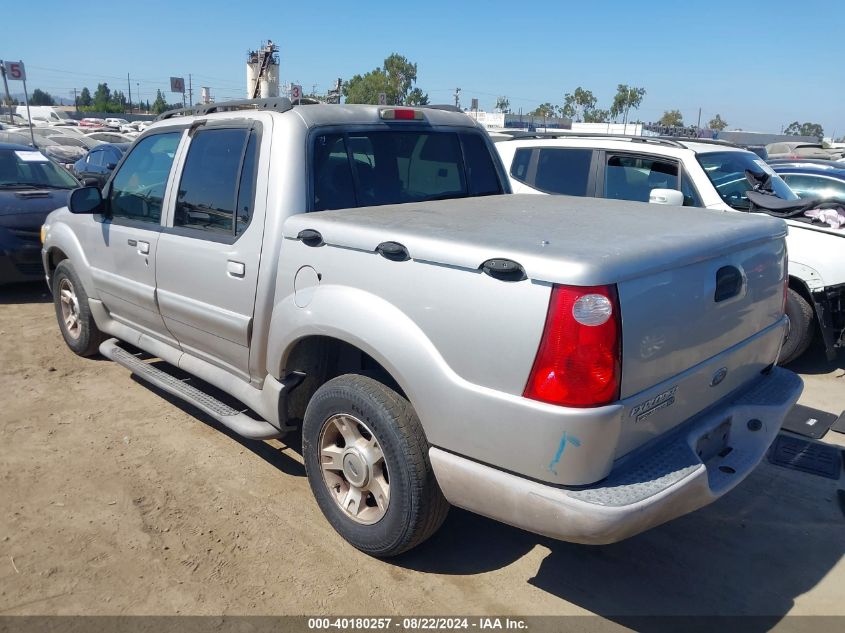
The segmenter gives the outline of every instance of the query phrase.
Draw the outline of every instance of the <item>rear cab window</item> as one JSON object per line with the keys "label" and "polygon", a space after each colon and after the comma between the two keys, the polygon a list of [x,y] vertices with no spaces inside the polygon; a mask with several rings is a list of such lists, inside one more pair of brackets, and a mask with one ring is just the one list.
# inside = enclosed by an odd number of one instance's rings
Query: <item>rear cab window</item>
{"label": "rear cab window", "polygon": [[415,130],[387,130],[379,129],[342,132],[318,132],[314,137],[311,160],[312,168],[312,210],[316,211],[364,206],[372,206],[505,193],[491,151],[479,133],[471,131]]}

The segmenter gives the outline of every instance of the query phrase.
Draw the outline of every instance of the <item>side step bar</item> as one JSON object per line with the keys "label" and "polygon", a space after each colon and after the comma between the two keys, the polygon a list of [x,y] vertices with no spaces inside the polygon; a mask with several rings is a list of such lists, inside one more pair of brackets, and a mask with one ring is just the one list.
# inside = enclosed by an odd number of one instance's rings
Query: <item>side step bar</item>
{"label": "side step bar", "polygon": [[115,338],[104,341],[98,349],[102,355],[130,370],[134,375],[191,404],[204,412],[231,430],[246,438],[260,440],[281,437],[283,433],[268,422],[256,419],[236,410],[203,391],[176,378],[139,359],[121,347]]}

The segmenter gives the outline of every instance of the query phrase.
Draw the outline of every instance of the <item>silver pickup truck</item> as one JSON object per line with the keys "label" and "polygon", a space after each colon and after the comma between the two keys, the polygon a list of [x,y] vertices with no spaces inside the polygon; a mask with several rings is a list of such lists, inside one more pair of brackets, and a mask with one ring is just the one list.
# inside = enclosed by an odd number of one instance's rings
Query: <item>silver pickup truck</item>
{"label": "silver pickup truck", "polygon": [[206,105],[167,116],[138,137],[103,190],[80,188],[44,225],[43,260],[62,334],[71,350],[85,356],[99,352],[160,388],[179,396],[246,438],[265,439],[300,432],[308,482],[325,517],[348,542],[371,555],[392,556],[421,543],[441,525],[451,504],[551,537],[596,545],[620,540],[707,504],[737,485],[762,458],[803,387],[799,377],[774,365],[787,330],[785,225],[781,220],[608,200],[510,195],[506,177],[488,136],[463,114],[436,108],[306,105],[278,101]]}

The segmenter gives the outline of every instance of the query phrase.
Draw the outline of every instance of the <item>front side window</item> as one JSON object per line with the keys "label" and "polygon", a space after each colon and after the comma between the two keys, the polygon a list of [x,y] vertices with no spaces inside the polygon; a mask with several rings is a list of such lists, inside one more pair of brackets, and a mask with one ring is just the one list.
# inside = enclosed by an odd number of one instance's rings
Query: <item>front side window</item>
{"label": "front side window", "polygon": [[170,171],[181,136],[182,130],[154,135],[141,140],[132,150],[113,179],[109,196],[109,209],[112,217],[159,224],[160,222],[163,200]]}
{"label": "front side window", "polygon": [[588,186],[593,150],[589,149],[561,148],[540,148],[537,162],[536,176],[533,183],[527,183],[546,193],[579,196],[586,196],[588,192]]}
{"label": "front side window", "polygon": [[804,174],[785,174],[781,176],[786,182],[790,189],[802,198],[830,198],[832,197],[845,199],[845,181],[842,181],[827,177]]}
{"label": "front side window", "polygon": [[724,202],[733,208],[743,210],[747,210],[750,206],[746,193],[753,188],[754,184],[749,178],[746,172],[770,176],[770,185],[773,192],[776,196],[784,200],[795,200],[799,198],[772,169],[768,164],[752,152],[742,151],[729,151],[697,154],[697,159],[715,188]]}
{"label": "front side window", "polygon": [[656,189],[678,189],[678,165],[674,163],[645,157],[622,155],[608,155],[606,163],[604,189],[604,198],[648,202],[651,190]]}
{"label": "front side window", "polygon": [[198,131],[192,139],[182,172],[174,216],[174,226],[232,235],[242,232],[248,224],[251,216],[253,197],[253,184],[256,160],[257,143],[255,133],[246,128],[208,129]]}
{"label": "front side window", "polygon": [[321,210],[380,205],[502,193],[502,189],[490,151],[478,135],[450,132],[408,131],[380,131],[322,134],[315,137],[313,160],[314,210]]}

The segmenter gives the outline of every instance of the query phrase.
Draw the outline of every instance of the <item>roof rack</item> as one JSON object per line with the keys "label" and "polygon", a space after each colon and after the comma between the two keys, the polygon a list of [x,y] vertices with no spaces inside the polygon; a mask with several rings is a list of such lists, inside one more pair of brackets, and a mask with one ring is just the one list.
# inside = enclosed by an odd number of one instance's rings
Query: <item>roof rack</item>
{"label": "roof rack", "polygon": [[565,131],[556,132],[529,132],[488,130],[492,133],[512,136],[504,140],[544,139],[567,138],[601,138],[612,140],[628,141],[635,143],[640,143],[657,144],[686,149],[686,147],[676,139],[668,137],[656,137],[627,135],[600,133],[572,132]]}
{"label": "roof rack", "polygon": [[427,105],[413,106],[407,106],[410,107],[418,107],[432,109],[447,111],[451,112],[466,113],[458,107],[451,104],[425,104]]}
{"label": "roof rack", "polygon": [[195,105],[166,111],[156,117],[156,121],[164,120],[179,116],[203,115],[218,112],[241,110],[272,110],[280,112],[288,111],[296,105],[312,105],[320,102],[314,99],[306,98],[298,99],[294,102],[285,97],[277,97],[273,98],[236,100]]}
{"label": "roof rack", "polygon": [[727,146],[738,147],[737,143],[721,139],[713,139],[693,137],[673,137],[662,136],[656,137],[665,140],[672,140],[708,144]]}
{"label": "roof rack", "polygon": [[[285,97],[254,99],[248,99],[202,104],[169,110],[162,113],[156,117],[155,122],[181,116],[204,115],[219,112],[241,110],[273,110],[279,112],[285,112],[299,105],[311,105],[324,103],[316,99],[304,97],[293,101]],[[387,106],[391,107],[411,107],[438,110],[466,114],[462,109],[450,104],[429,104],[414,106]]]}

